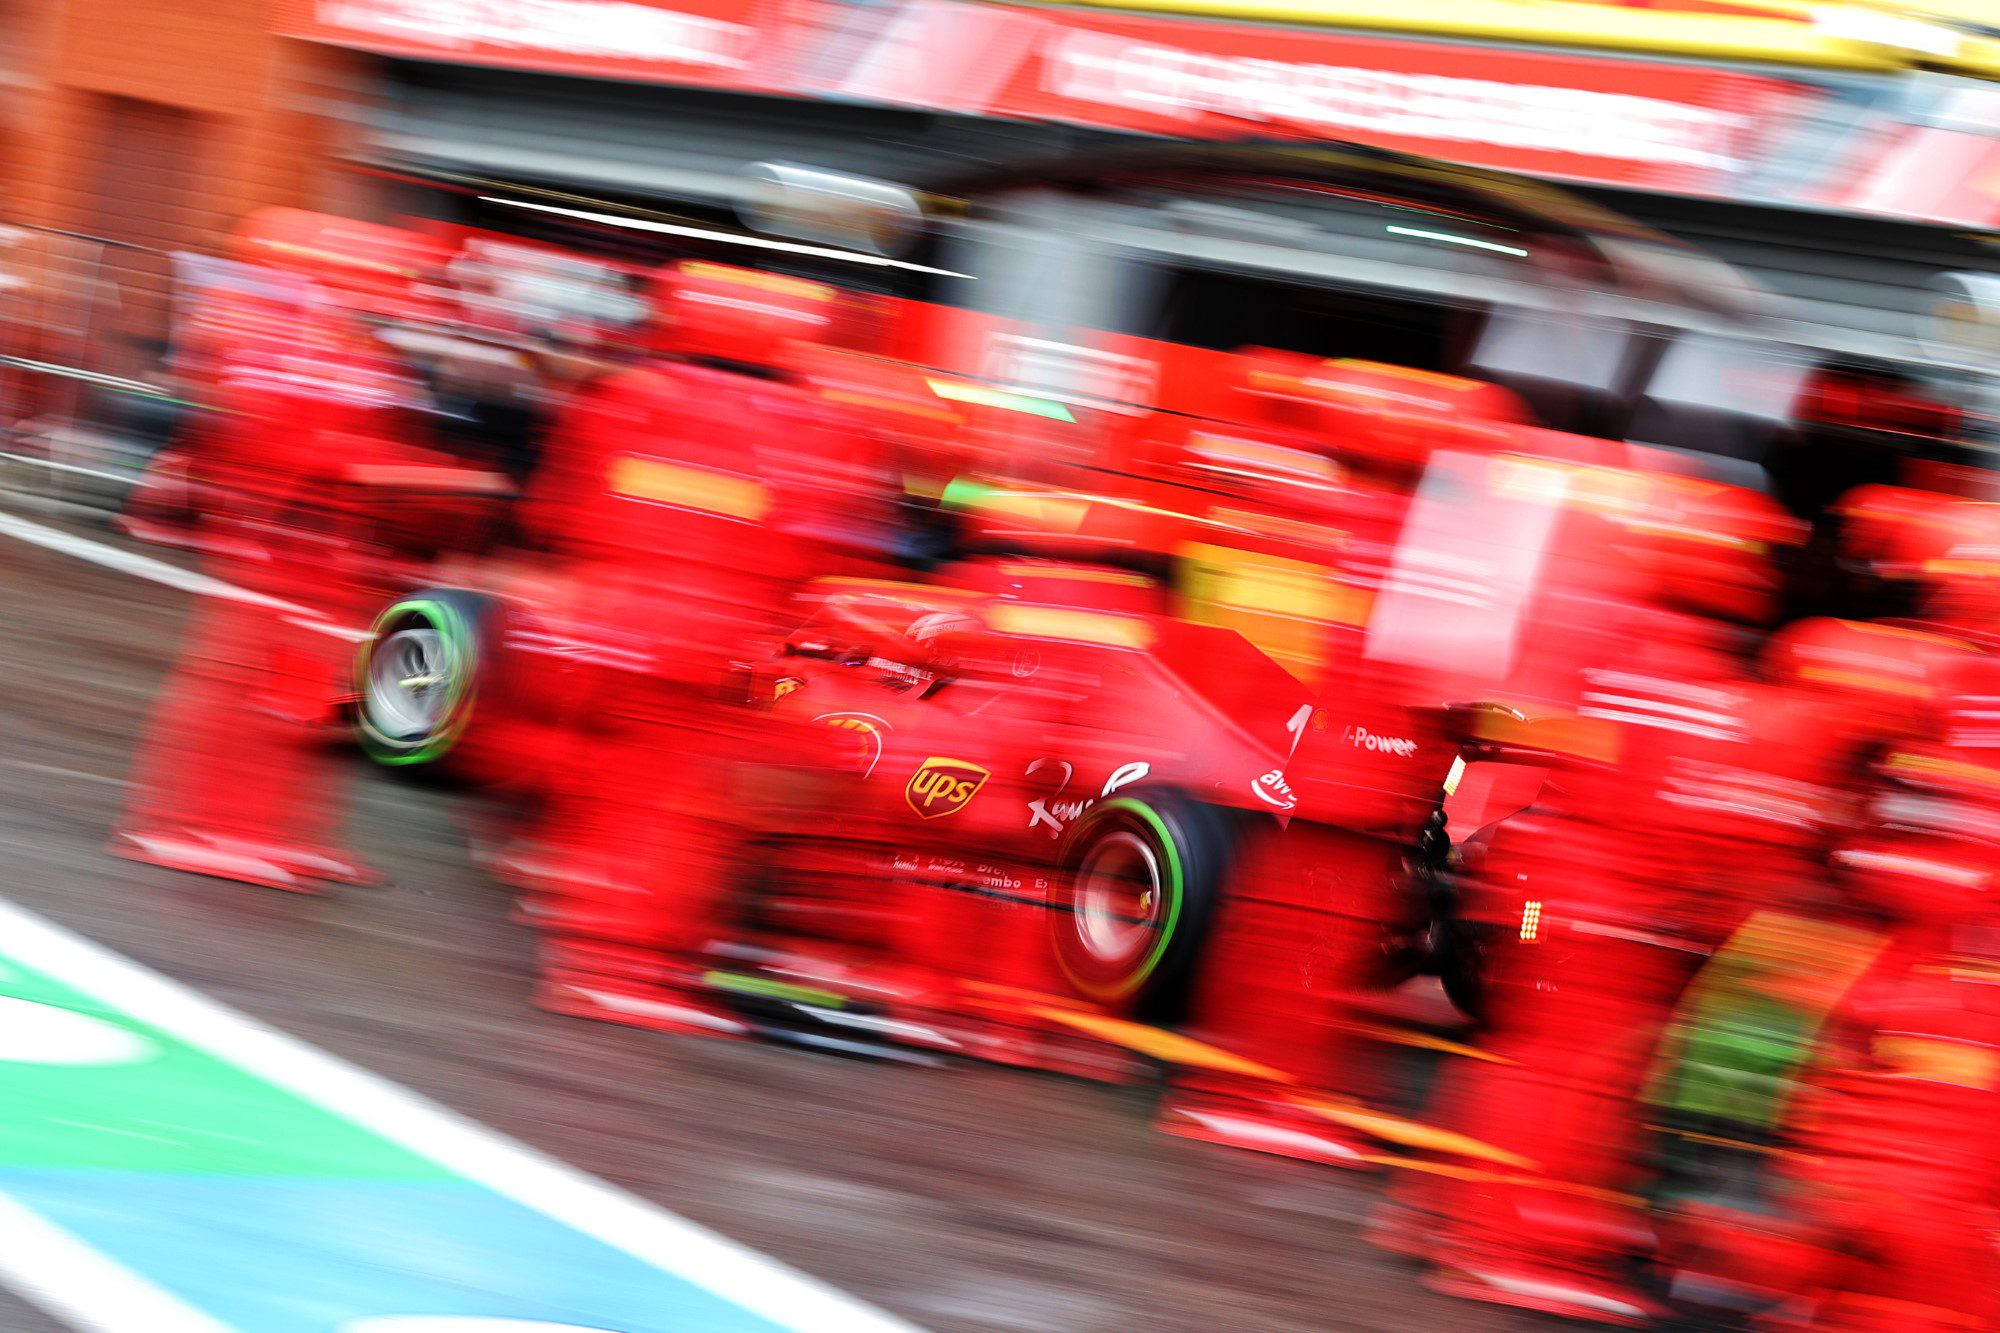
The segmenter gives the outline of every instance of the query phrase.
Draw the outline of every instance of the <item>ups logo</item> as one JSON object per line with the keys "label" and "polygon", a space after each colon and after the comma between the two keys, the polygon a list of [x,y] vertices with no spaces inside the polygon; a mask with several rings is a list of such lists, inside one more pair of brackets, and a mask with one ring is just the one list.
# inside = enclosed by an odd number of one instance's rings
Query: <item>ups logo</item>
{"label": "ups logo", "polygon": [[990,775],[989,770],[965,762],[934,756],[927,759],[910,778],[905,790],[906,801],[921,818],[930,819],[951,815],[963,809],[984,784]]}

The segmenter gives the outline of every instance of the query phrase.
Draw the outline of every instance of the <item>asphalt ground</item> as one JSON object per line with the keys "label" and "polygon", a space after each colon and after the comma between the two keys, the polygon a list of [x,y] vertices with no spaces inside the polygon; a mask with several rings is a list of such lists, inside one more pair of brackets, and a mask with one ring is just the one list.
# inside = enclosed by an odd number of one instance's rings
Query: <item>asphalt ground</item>
{"label": "asphalt ground", "polygon": [[[762,1046],[672,1038],[540,1014],[527,1005],[530,935],[509,920],[506,894],[469,867],[461,827],[468,795],[417,787],[350,759],[345,790],[353,848],[390,874],[390,885],[306,899],[130,864],[104,850],[148,705],[178,644],[188,594],[0,536],[0,859],[14,901],[229,1005],[928,1328],[943,1330],[1514,1330],[1550,1324],[1429,1294],[1413,1268],[1366,1245],[1359,1231],[1379,1195],[1379,1180],[1176,1140],[1151,1128],[1154,1094],[989,1067],[908,1068]],[[59,1326],[0,1290],[0,1331],[39,1333]],[[124,544],[89,522],[68,527],[105,544]]]}

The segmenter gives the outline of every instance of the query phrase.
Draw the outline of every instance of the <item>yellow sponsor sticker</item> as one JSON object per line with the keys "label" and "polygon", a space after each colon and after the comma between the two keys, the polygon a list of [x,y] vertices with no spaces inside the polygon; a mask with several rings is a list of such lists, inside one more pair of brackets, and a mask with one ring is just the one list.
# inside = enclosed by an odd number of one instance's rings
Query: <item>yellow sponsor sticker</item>
{"label": "yellow sponsor sticker", "polygon": [[1876,693],[1918,698],[1929,698],[1935,692],[1923,681],[1901,680],[1877,673],[1828,667],[1808,666],[1800,668],[1798,675],[1801,680],[1829,685],[1856,688]]}
{"label": "yellow sponsor sticker", "polygon": [[1330,367],[1357,372],[1389,376],[1442,389],[1457,390],[1468,386],[1471,382],[1464,378],[1443,373],[1391,364],[1351,358],[1340,358],[1324,362]]}
{"label": "yellow sponsor sticker", "polygon": [[632,455],[622,455],[611,464],[609,483],[613,494],[754,522],[763,520],[772,506],[768,489],[755,480],[721,472]]}
{"label": "yellow sponsor sticker", "polygon": [[934,819],[953,815],[964,809],[991,776],[989,770],[967,762],[932,755],[915,771],[906,785],[905,798],[911,809],[923,819]]}
{"label": "yellow sponsor sticker", "polygon": [[1142,618],[1066,608],[1001,603],[993,607],[988,616],[990,627],[999,633],[1137,649],[1149,647],[1155,638],[1152,626]]}
{"label": "yellow sponsor sticker", "polygon": [[763,272],[701,262],[689,262],[682,266],[682,272],[691,276],[714,279],[738,285],[814,301],[832,301],[837,294],[833,288],[822,283]]}
{"label": "yellow sponsor sticker", "polygon": [[999,566],[999,572],[1009,577],[1053,579],[1137,588],[1157,587],[1157,581],[1143,574],[1110,569],[1066,565],[1050,562],[1041,564],[1021,563],[1009,563]]}
{"label": "yellow sponsor sticker", "polygon": [[1927,777],[1973,783],[1984,786],[2000,786],[2000,769],[1942,756],[1897,752],[1885,759],[1883,766],[1890,773],[1920,780]]}
{"label": "yellow sponsor sticker", "polygon": [[1873,1041],[1874,1054],[1892,1076],[1977,1089],[1993,1088],[2000,1070],[2000,1053],[1985,1045],[1926,1037],[1882,1034]]}

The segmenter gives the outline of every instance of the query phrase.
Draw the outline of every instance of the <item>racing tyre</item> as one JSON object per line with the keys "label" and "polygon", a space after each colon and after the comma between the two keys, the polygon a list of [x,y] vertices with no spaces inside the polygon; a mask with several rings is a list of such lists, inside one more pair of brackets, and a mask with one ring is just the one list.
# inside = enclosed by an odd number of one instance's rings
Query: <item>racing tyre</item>
{"label": "racing tyre", "polygon": [[413,594],[394,604],[378,618],[359,656],[356,730],[363,749],[375,762],[392,767],[421,768],[437,765],[457,743],[471,719],[476,702],[491,613],[491,599],[465,591],[432,589]]}
{"label": "racing tyre", "polygon": [[1220,896],[1220,888],[1236,839],[1234,813],[1170,792],[1119,795],[1093,806],[1070,827],[1051,893],[1050,927],[1055,954],[1064,973],[1083,997],[1147,1018],[1171,1021],[1182,1007]]}

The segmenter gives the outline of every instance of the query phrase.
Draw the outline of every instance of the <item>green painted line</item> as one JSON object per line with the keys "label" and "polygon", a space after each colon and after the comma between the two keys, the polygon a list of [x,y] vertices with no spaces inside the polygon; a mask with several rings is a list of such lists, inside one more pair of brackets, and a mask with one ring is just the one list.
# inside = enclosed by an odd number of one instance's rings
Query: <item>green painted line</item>
{"label": "green painted line", "polygon": [[[9,1061],[0,1084],[0,1165],[178,1172],[192,1174],[418,1181],[451,1179],[453,1175],[425,1159],[217,1059],[165,1032],[16,962],[0,973],[0,996],[93,1017],[143,1039],[150,1049],[144,1061],[78,1065]],[[0,1028],[15,1024],[27,1011],[12,1014],[0,1013]]]}

